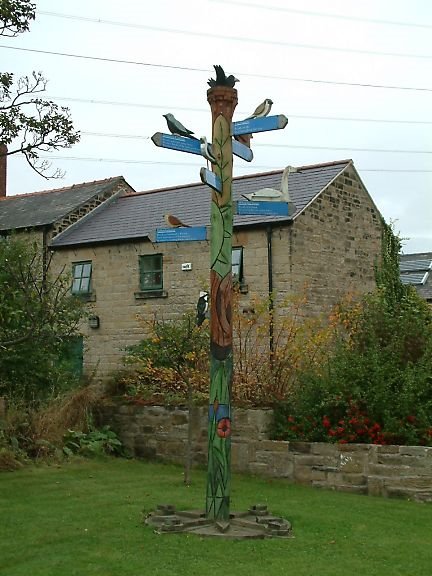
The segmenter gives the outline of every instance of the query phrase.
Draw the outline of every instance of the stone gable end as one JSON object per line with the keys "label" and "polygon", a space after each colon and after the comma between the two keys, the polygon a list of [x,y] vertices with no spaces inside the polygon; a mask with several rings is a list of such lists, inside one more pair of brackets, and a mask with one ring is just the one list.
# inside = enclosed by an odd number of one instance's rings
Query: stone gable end
{"label": "stone gable end", "polygon": [[121,182],[120,184],[107,190],[103,191],[96,195],[87,202],[75,210],[71,212],[55,223],[52,229],[52,238],[56,237],[59,234],[84,217],[88,215],[94,210],[103,204],[108,200],[116,196],[121,196],[130,193],[131,189],[126,182]]}

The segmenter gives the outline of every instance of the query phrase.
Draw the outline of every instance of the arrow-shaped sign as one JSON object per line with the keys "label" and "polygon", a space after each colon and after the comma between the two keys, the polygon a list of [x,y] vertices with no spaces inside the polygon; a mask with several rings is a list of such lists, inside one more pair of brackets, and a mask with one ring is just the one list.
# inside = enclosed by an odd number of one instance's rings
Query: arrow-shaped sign
{"label": "arrow-shaped sign", "polygon": [[206,240],[207,236],[207,230],[205,226],[200,226],[198,227],[164,228],[156,228],[155,243],[164,242],[199,241]]}
{"label": "arrow-shaped sign", "polygon": [[[185,137],[157,132],[151,138],[156,146],[179,151],[202,156],[201,145],[200,141]],[[253,159],[253,153],[251,149],[237,141],[233,139],[232,144],[233,154],[249,162]]]}
{"label": "arrow-shaped sign", "polygon": [[200,177],[202,182],[210,187],[216,191],[220,193],[222,192],[222,183],[219,177],[208,169],[204,167],[200,169]]}
{"label": "arrow-shaped sign", "polygon": [[256,201],[240,200],[236,204],[236,210],[238,215],[247,216],[245,215],[256,216],[289,216],[289,207],[287,202]]}
{"label": "arrow-shaped sign", "polygon": [[283,115],[270,116],[245,120],[232,123],[232,129],[231,131],[233,136],[247,134],[252,134],[258,132],[262,132],[281,129],[285,128],[289,120]]}
{"label": "arrow-shaped sign", "polygon": [[156,146],[189,153],[199,155],[201,156],[200,141],[189,138],[176,135],[168,134],[157,132],[152,136],[152,140]]}
{"label": "arrow-shaped sign", "polygon": [[233,154],[239,157],[248,162],[251,162],[253,158],[253,153],[251,149],[238,141],[234,139],[232,141],[232,148]]}

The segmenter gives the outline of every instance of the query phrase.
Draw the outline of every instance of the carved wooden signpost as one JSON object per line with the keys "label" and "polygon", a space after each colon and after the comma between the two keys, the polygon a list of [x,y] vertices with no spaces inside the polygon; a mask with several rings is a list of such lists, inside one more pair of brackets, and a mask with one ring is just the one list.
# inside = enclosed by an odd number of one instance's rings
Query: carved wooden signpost
{"label": "carved wooden signpost", "polygon": [[208,437],[208,468],[206,506],[206,516],[219,521],[228,522],[230,511],[231,428],[231,390],[233,371],[232,338],[232,244],[233,222],[232,188],[233,162],[231,128],[232,117],[237,103],[237,90],[226,86],[217,86],[208,90],[207,98],[211,108],[213,129],[212,138],[213,153],[217,161],[212,167],[222,184],[222,192],[212,191],[212,196],[210,220],[211,224],[210,267],[210,383]]}
{"label": "carved wooden signpost", "polygon": [[[209,145],[204,137],[199,140],[170,114],[165,115],[171,134],[156,133],[151,139],[157,146],[194,154],[202,154],[211,164],[212,171],[203,167],[200,173],[201,181],[209,186],[212,195],[210,221],[211,229],[210,254],[210,376],[208,422],[208,465],[205,514],[177,513],[171,505],[162,506],[146,520],[162,532],[187,531],[210,535],[217,533],[229,537],[289,536],[291,529],[288,521],[270,515],[265,506],[254,505],[239,518],[230,513],[231,439],[232,412],[231,403],[231,390],[233,374],[232,273],[233,202],[232,197],[233,154],[249,162],[254,158],[250,148],[232,137],[285,128],[288,121],[285,116],[267,116],[270,108],[264,110],[262,117],[254,117],[238,122],[231,122],[237,103],[236,77],[226,76],[221,66],[215,66],[216,80],[210,79],[207,97],[212,112],[212,141]],[[238,202],[239,214],[261,215],[258,204],[266,204],[264,215],[288,215],[287,202]],[[168,241],[175,235],[168,230],[157,230],[156,241]],[[191,240],[202,239],[197,237],[186,237],[188,228],[176,228],[184,231],[184,238]],[[257,205],[248,209],[245,204]]]}

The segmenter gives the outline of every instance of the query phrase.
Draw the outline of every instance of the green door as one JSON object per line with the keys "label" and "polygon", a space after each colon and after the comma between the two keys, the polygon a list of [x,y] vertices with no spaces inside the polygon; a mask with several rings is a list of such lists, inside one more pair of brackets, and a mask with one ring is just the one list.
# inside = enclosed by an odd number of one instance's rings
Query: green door
{"label": "green door", "polygon": [[83,370],[83,336],[75,336],[68,339],[64,344],[61,352],[60,361],[74,376],[78,378],[82,376]]}

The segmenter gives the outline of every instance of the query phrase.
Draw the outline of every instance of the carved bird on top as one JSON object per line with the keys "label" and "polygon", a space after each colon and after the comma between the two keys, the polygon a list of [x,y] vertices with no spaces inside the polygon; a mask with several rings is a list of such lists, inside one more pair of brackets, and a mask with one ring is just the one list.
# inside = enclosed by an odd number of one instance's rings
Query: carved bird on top
{"label": "carved bird on top", "polygon": [[208,85],[212,88],[219,86],[224,86],[234,88],[235,83],[239,81],[238,79],[231,74],[227,77],[221,65],[213,65],[216,73],[216,79],[210,78],[208,81]]}

